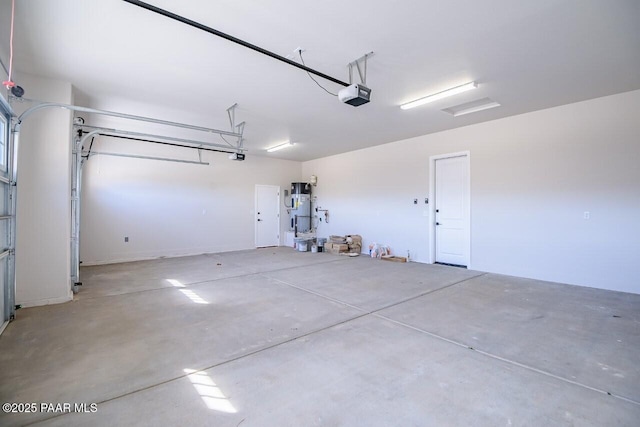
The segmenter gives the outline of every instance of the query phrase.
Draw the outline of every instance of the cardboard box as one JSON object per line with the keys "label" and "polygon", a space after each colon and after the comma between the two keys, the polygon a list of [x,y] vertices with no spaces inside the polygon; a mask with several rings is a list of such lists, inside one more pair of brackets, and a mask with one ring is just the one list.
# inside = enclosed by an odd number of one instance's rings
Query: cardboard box
{"label": "cardboard box", "polygon": [[362,245],[362,237],[359,235],[348,235],[344,237],[347,238],[351,238],[353,244],[358,244]]}
{"label": "cardboard box", "polygon": [[326,243],[328,244],[325,244],[325,251],[334,254],[346,253],[349,249],[347,244],[330,243]]}
{"label": "cardboard box", "polygon": [[407,262],[407,258],[406,257],[402,257],[390,255],[386,255],[388,256],[382,256],[381,259],[383,260],[395,262]]}
{"label": "cardboard box", "polygon": [[353,244],[349,244],[348,247],[348,251],[351,253],[360,253],[362,252],[362,248],[361,243],[355,243]]}

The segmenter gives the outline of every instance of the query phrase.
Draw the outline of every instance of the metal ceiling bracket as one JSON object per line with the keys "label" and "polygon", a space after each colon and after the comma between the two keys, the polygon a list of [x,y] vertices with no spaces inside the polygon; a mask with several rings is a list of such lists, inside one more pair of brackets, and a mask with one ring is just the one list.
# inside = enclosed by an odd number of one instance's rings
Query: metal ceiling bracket
{"label": "metal ceiling bracket", "polygon": [[366,86],[367,70],[367,59],[372,56],[373,56],[374,52],[373,51],[366,54],[352,62],[348,64],[349,79],[349,83],[353,85],[353,80],[352,76],[353,72],[353,66],[357,69],[361,84]]}
{"label": "metal ceiling bracket", "polygon": [[237,132],[240,136],[238,138],[237,143],[239,152],[243,151],[244,150],[243,145],[244,141],[243,136],[244,129],[246,122],[242,121],[244,122],[242,122],[236,126],[237,130]]}
{"label": "metal ceiling bracket", "polygon": [[235,112],[238,105],[239,104],[235,103],[226,110],[227,111],[230,123],[231,131],[233,131],[235,127]]}
{"label": "metal ceiling bracket", "polygon": [[[243,134],[245,123],[244,121],[236,125],[235,122],[236,121],[235,114],[238,105],[239,104],[235,103],[226,110],[228,114],[231,130],[237,134],[237,147],[238,153],[241,153],[243,150]],[[230,143],[225,140],[229,146],[233,147]]]}

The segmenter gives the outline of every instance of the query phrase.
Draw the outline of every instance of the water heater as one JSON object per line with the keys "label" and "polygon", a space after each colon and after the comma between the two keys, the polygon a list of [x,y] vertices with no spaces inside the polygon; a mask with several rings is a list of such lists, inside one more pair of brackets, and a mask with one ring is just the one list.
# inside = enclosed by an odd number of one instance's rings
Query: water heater
{"label": "water heater", "polygon": [[290,220],[290,227],[295,233],[295,237],[299,233],[303,233],[311,231],[311,184],[298,182],[298,183],[291,183],[291,197]]}

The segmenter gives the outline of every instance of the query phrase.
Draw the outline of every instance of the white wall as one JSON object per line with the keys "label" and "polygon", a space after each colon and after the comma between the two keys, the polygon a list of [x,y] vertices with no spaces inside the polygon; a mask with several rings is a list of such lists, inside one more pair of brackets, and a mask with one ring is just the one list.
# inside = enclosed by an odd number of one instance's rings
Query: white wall
{"label": "white wall", "polygon": [[[46,109],[34,113],[23,122],[20,138],[18,167],[17,204],[16,279],[16,303],[29,306],[69,301],[72,297],[69,275],[70,267],[70,159],[71,152],[70,139],[71,113],[61,109]],[[15,79],[25,90],[29,98],[55,102],[72,103],[72,86],[68,83],[43,78],[23,73],[16,73]],[[32,104],[26,103],[14,103],[13,107],[18,115]]]}
{"label": "white wall", "polygon": [[[228,154],[208,152],[202,152],[202,160],[211,163],[207,166],[138,159],[101,156],[92,157],[85,165],[83,180],[81,236],[81,259],[84,265],[134,260],[255,248],[255,184],[280,185],[281,190],[288,189],[291,182],[300,180],[301,162],[262,158],[248,153],[244,162],[228,160]],[[197,151],[101,137],[95,140],[93,150],[197,160]],[[207,122],[182,113],[153,106],[136,105],[126,102],[104,101],[95,107],[207,126]],[[121,128],[162,133],[158,126],[89,117],[86,122],[108,124]],[[287,230],[286,208],[281,203],[281,229]],[[189,132],[171,131],[176,136],[203,137]],[[226,111],[218,114],[226,120]],[[129,243],[124,242],[124,236],[129,237]]]}
{"label": "white wall", "polygon": [[[364,249],[372,241],[390,245],[396,253],[404,256],[409,249],[414,260],[427,263],[429,256],[429,218],[422,215],[429,207],[423,203],[429,192],[429,156],[469,150],[471,162],[471,269],[600,288],[640,293],[640,120],[640,91],[633,91],[428,135],[303,163],[302,176],[318,175],[318,186],[314,188],[320,206],[330,210],[330,224],[320,224],[319,235],[358,233],[364,237]],[[590,220],[582,219],[585,211],[590,211]],[[421,201],[417,206],[413,204],[414,197]]]}

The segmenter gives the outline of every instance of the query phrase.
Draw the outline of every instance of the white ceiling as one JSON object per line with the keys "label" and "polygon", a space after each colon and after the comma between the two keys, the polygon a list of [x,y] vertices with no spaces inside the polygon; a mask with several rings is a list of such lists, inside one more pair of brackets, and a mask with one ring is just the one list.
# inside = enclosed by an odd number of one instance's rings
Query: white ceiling
{"label": "white ceiling", "polygon": [[[372,102],[356,108],[341,103],[317,87],[303,71],[230,42],[118,0],[33,0],[16,2],[15,68],[72,82],[87,101],[113,97],[190,112],[200,125],[227,129],[226,107],[238,102],[237,118],[247,122],[245,133],[249,154],[300,160],[307,160],[470,124],[640,88],[640,2],[636,0],[547,0],[525,1],[502,0],[398,1],[365,0],[304,2],[292,0],[249,1],[245,0],[152,0],[148,2],[284,56],[303,46],[307,65],[341,80],[348,80],[346,65],[370,50],[376,52],[368,64],[368,85],[372,90]],[[407,111],[401,110],[398,104],[473,80],[478,82],[480,88]],[[486,97],[499,102],[502,107],[454,118],[441,109]],[[287,139],[298,143],[294,148],[267,154],[264,149]],[[152,106],[127,113],[154,116]],[[318,78],[319,82],[334,92],[342,87]]]}

